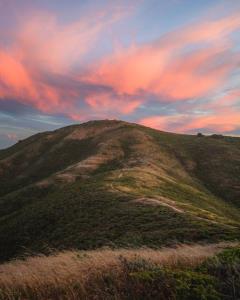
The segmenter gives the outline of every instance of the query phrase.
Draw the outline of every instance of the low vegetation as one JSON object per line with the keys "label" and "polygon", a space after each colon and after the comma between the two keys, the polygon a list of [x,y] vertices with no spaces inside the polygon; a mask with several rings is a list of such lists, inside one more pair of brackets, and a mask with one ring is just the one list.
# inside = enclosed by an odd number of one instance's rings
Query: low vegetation
{"label": "low vegetation", "polygon": [[44,300],[73,299],[106,300],[110,299],[121,300],[137,300],[142,299],[157,300],[194,300],[217,300],[221,299],[232,300],[240,299],[240,249],[237,245],[220,243],[208,245],[182,245],[175,248],[164,248],[160,250],[145,248],[134,250],[121,249],[115,250],[106,249],[90,251],[69,251],[46,256],[30,257],[24,260],[18,260],[0,265],[0,299],[7,300],[26,300],[31,299]]}
{"label": "low vegetation", "polygon": [[179,243],[204,242],[215,242],[225,240],[236,240],[240,236],[238,227],[227,226],[221,223],[211,222],[196,218],[188,213],[180,213],[168,207],[161,205],[155,206],[143,203],[135,203],[135,195],[129,195],[103,190],[100,178],[94,182],[93,179],[83,182],[77,182],[60,187],[52,186],[45,188],[32,187],[31,189],[22,190],[21,193],[8,195],[0,206],[2,217],[0,221],[0,240],[5,242],[0,244],[1,261],[27,253],[31,254],[48,253],[50,248],[63,250],[75,248],[87,250],[107,246],[115,248],[128,247],[138,247],[145,246],[154,248],[172,245]]}

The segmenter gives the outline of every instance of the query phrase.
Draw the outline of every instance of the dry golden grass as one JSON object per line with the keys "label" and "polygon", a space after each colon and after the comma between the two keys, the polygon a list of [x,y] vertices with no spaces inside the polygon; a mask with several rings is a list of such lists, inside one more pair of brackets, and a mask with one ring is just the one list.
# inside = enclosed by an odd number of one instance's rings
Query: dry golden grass
{"label": "dry golden grass", "polygon": [[[190,266],[195,266],[199,264],[207,258],[217,253],[228,246],[228,247],[234,244],[218,243],[220,244],[200,245],[181,245],[175,248],[165,248],[158,250],[146,248],[134,250],[123,249],[115,250],[106,249],[90,251],[68,251],[59,253],[49,256],[42,256],[30,257],[25,260],[17,260],[0,265],[0,299],[39,299],[43,300],[52,299],[107,299],[104,291],[106,276],[107,273],[118,290],[122,289],[120,284],[124,284],[124,272],[120,257],[132,262],[137,259],[142,259],[158,265],[171,267]],[[120,295],[116,292],[114,296],[108,299],[121,299]]]}

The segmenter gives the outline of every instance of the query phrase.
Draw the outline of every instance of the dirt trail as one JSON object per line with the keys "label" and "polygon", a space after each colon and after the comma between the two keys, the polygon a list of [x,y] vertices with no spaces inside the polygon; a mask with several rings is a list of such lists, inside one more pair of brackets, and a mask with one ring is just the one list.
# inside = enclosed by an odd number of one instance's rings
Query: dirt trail
{"label": "dirt trail", "polygon": [[178,207],[176,204],[176,202],[172,200],[165,197],[160,196],[156,196],[158,197],[150,198],[145,197],[132,200],[133,203],[137,203],[154,206],[159,206],[159,205],[167,207],[179,213],[191,213],[192,216],[197,219],[203,221],[208,222],[213,224],[217,224],[230,228],[237,228],[236,226],[222,222],[216,220],[212,220],[208,218],[200,217],[196,215],[195,214]]}
{"label": "dirt trail", "polygon": [[132,201],[132,202],[137,203],[145,204],[153,206],[160,206],[158,205],[164,206],[170,208],[175,211],[179,213],[183,213],[185,212],[181,209],[175,206],[175,202],[172,200],[168,199],[164,197],[152,198],[148,198],[142,197],[144,198],[140,198],[133,200]]}

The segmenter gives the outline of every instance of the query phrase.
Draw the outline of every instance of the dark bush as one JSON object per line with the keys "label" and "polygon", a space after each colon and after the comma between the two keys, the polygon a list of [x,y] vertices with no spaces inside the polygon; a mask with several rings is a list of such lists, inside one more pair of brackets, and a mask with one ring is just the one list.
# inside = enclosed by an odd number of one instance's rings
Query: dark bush
{"label": "dark bush", "polygon": [[218,284],[218,288],[221,294],[224,295],[222,299],[240,299],[240,248],[229,249],[224,251],[212,258],[207,260],[200,268],[201,271],[215,277]]}

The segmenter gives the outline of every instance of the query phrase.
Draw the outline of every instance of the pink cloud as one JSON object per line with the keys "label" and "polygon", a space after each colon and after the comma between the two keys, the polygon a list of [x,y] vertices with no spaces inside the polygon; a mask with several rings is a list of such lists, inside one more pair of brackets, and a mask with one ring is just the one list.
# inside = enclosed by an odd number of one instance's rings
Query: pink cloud
{"label": "pink cloud", "polygon": [[[148,105],[146,95],[154,95],[155,100],[168,102],[183,101],[199,97],[205,97],[225,84],[232,72],[239,66],[239,55],[232,50],[230,35],[240,28],[240,17],[239,13],[213,20],[205,20],[166,34],[154,42],[142,45],[134,45],[97,60],[87,68],[84,64],[86,58],[102,38],[109,27],[126,16],[126,11],[112,9],[111,13],[104,11],[96,12],[92,15],[86,15],[76,22],[61,24],[55,16],[48,13],[32,14],[31,18],[21,21],[17,30],[12,36],[12,42],[6,46],[0,45],[0,98],[15,99],[21,103],[28,104],[45,113],[57,114],[62,113],[70,117],[74,120],[83,120],[86,116],[111,117],[133,113],[142,104]],[[220,127],[219,114],[215,116],[211,115],[204,117],[187,120],[188,116],[182,114],[175,116],[164,116],[144,119],[140,121],[151,124],[164,130],[170,129],[187,131],[196,126]],[[237,115],[231,113],[233,121],[224,117],[224,128],[231,128],[238,120]]]}
{"label": "pink cloud", "polygon": [[239,54],[232,51],[233,46],[230,40],[230,34],[240,29],[240,16],[238,12],[215,20],[204,20],[195,24],[191,24],[173,32],[167,33],[155,42],[139,46],[134,45],[126,49],[121,49],[111,56],[103,59],[99,67],[94,66],[87,75],[81,77],[91,83],[100,83],[106,86],[113,88],[118,95],[140,95],[144,93],[154,94],[158,97],[159,101],[180,101],[200,97],[205,97],[224,85],[233,71],[238,67],[240,58]]}
{"label": "pink cloud", "polygon": [[[188,98],[199,97],[207,94],[220,86],[236,67],[239,61],[239,55],[232,53],[232,46],[230,42],[226,40],[228,34],[240,28],[240,25],[235,16],[221,20],[215,21],[212,27],[211,32],[213,35],[211,40],[205,23],[189,28],[185,28],[176,33],[170,33],[154,43],[137,47],[133,46],[128,49],[124,49],[109,57],[105,58],[97,69],[94,67],[85,79],[93,83],[99,82],[107,86],[113,87],[118,94],[136,94],[143,91],[154,93],[161,97],[172,98],[172,100],[180,100]],[[198,47],[191,51],[186,49],[196,43],[202,43],[207,42],[204,47]]]}
{"label": "pink cloud", "polygon": [[59,23],[55,15],[48,13],[34,14],[20,25],[19,31],[16,34],[16,41],[18,50],[26,61],[34,66],[38,63],[38,67],[44,68],[48,71],[59,72],[66,72],[76,64],[80,63],[85,55],[95,46],[103,31],[109,27],[115,22],[123,18],[126,13],[115,8],[110,15],[109,10],[99,12],[97,11],[92,14],[83,15],[80,20],[75,22],[64,24]]}
{"label": "pink cloud", "polygon": [[107,113],[107,112],[111,113],[112,112],[117,111],[124,114],[129,114],[133,112],[140,105],[142,101],[138,100],[129,99],[125,96],[121,98],[115,98],[110,94],[105,94],[98,94],[92,95],[86,98],[86,103],[95,111],[99,113],[99,112],[103,112]]}
{"label": "pink cloud", "polygon": [[0,97],[11,97],[16,94],[21,100],[23,97],[31,97],[35,98],[36,94],[31,77],[27,70],[20,60],[18,60],[14,57],[3,51],[0,51],[0,66],[1,64],[0,73]]}
{"label": "pink cloud", "polygon": [[[104,11],[96,11],[81,18],[80,21],[64,24],[60,24],[55,16],[49,13],[36,14],[32,13],[31,17],[20,21],[18,28],[8,38],[12,40],[6,45],[0,45],[0,98],[9,99],[13,99],[24,104],[28,104],[45,113],[62,113],[70,116],[75,114],[77,102],[81,99],[84,100],[84,95],[79,94],[78,88],[70,83],[76,81],[73,75],[72,68],[78,67],[82,60],[94,46],[103,32],[110,26],[125,16],[127,14],[117,6]],[[69,83],[64,84],[58,83],[58,77],[64,77]],[[0,30],[0,37],[4,35]]]}
{"label": "pink cloud", "polygon": [[157,129],[163,131],[170,131],[181,132],[181,127],[180,129],[179,124],[185,123],[187,119],[187,116],[179,114],[178,115],[164,116],[152,116],[141,119],[137,122],[145,126]]}
{"label": "pink cloud", "polygon": [[240,103],[240,90],[235,89],[225,94],[224,96],[216,98],[216,100],[211,102],[206,105],[205,104],[205,108],[218,110],[222,108],[234,106],[236,104]]}
{"label": "pink cloud", "polygon": [[171,44],[173,43],[181,48],[182,44],[197,43],[205,42],[206,43],[214,41],[215,43],[217,40],[221,41],[233,32],[239,29],[240,25],[240,16],[238,12],[234,13],[212,20],[204,20],[195,24],[192,24],[192,26],[187,26],[181,30],[178,30],[169,35],[166,39]]}
{"label": "pink cloud", "polygon": [[9,140],[16,141],[18,138],[16,134],[14,133],[10,133],[6,134],[6,136]]}
{"label": "pink cloud", "polygon": [[190,132],[198,130],[203,130],[210,133],[214,132],[225,133],[240,129],[240,111],[234,111],[230,109],[212,113],[207,115],[195,116],[180,114],[169,116],[153,116],[141,119],[139,123],[146,126],[165,131],[172,131],[182,133],[186,132]]}
{"label": "pink cloud", "polygon": [[53,112],[51,110],[59,105],[60,98],[59,91],[46,83],[37,80],[37,78],[34,78],[33,73],[23,63],[20,58],[16,57],[5,52],[1,50],[0,55],[0,97],[13,99],[14,98],[21,103],[28,104],[32,105],[42,111],[47,112]]}

